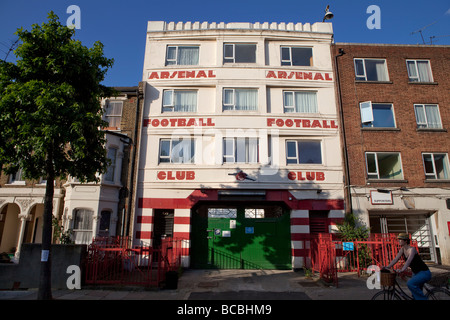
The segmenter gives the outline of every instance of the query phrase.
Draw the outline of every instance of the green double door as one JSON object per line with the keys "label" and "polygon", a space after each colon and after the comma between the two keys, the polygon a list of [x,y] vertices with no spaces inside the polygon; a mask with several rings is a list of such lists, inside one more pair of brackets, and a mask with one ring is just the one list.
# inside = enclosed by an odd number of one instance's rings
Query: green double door
{"label": "green double door", "polygon": [[291,269],[291,247],[289,213],[280,206],[249,206],[230,207],[201,206],[194,211],[192,215],[191,252],[191,268],[199,268],[242,269]]}

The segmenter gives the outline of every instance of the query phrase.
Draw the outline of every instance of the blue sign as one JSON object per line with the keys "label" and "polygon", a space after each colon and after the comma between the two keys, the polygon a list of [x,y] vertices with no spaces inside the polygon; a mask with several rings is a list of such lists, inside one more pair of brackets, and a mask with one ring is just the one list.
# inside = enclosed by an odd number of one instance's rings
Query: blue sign
{"label": "blue sign", "polygon": [[346,251],[353,251],[354,249],[354,243],[352,242],[343,242],[343,250]]}
{"label": "blue sign", "polygon": [[245,233],[248,234],[254,234],[254,227],[245,227]]}

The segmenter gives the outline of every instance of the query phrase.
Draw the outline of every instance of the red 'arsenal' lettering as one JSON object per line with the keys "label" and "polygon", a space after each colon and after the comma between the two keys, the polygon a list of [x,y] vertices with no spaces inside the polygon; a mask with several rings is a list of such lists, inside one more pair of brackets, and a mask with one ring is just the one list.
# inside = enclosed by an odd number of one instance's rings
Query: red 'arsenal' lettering
{"label": "red 'arsenal' lettering", "polygon": [[163,71],[157,72],[159,71],[154,71],[149,73],[148,79],[152,80],[155,79],[178,79],[201,78],[215,78],[216,76],[215,71],[213,70],[184,70],[182,71]]}
{"label": "red 'arsenal' lettering", "polygon": [[291,71],[292,72],[282,71],[277,71],[269,70],[266,74],[267,79],[271,78],[278,79],[285,79],[308,80],[312,80],[317,81],[319,80],[332,81],[331,73],[311,72],[301,72],[295,71],[297,72]]}

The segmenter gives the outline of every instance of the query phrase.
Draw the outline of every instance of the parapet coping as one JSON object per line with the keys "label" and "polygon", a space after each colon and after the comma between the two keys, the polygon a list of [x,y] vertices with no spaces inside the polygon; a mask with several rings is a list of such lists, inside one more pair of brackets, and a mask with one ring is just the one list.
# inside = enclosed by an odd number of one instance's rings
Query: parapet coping
{"label": "parapet coping", "polygon": [[184,22],[148,21],[147,32],[185,31],[198,30],[198,31],[205,30],[231,30],[235,29],[246,30],[266,30],[281,31],[304,32],[333,33],[332,23],[328,22],[304,23],[295,23],[291,22],[287,23],[283,22],[279,23],[275,22],[270,23],[266,22],[261,23],[259,22],[254,23],[244,22],[232,22],[228,23],[222,22],[190,22],[192,21]]}

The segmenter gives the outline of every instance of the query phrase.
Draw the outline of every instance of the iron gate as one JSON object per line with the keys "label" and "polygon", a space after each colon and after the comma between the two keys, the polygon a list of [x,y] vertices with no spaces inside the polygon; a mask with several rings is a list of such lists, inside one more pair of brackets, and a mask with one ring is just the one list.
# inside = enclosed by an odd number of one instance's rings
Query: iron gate
{"label": "iron gate", "polygon": [[131,246],[131,240],[127,237],[113,237],[111,238],[95,238],[89,246],[88,251],[87,258],[85,262],[85,283],[93,285],[103,284],[106,285],[132,285],[152,287],[153,286],[158,286],[165,281],[165,276],[168,271],[177,271],[181,263],[182,240],[178,240],[170,238],[162,240],[161,246],[157,248],[146,246]]}
{"label": "iron gate", "polygon": [[[371,234],[369,238],[365,240],[345,240],[333,239],[333,234],[320,234],[314,235],[310,234],[305,236],[303,240],[303,247],[308,249],[304,251],[304,260],[305,268],[309,268],[313,271],[319,273],[321,278],[330,283],[338,284],[338,272],[357,272],[359,275],[372,265],[383,266],[388,265],[396,256],[400,248],[398,243],[397,234]],[[411,243],[419,253],[419,249],[416,241],[412,240]],[[397,265],[402,265],[404,261],[400,260]]]}

